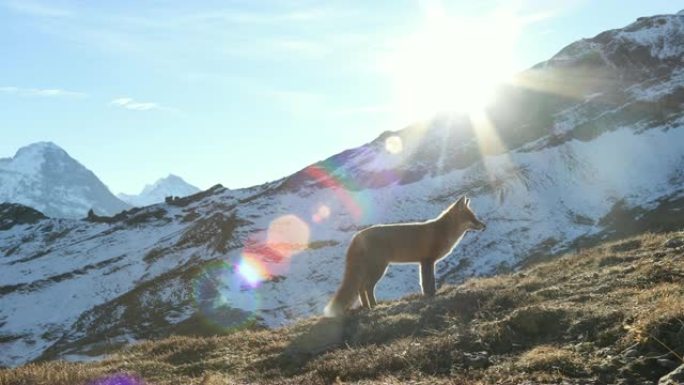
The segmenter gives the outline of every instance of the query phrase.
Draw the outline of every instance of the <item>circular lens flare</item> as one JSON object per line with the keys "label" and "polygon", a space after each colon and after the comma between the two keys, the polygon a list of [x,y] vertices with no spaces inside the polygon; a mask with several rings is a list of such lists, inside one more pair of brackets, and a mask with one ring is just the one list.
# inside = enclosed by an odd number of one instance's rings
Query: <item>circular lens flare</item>
{"label": "circular lens flare", "polygon": [[289,214],[280,217],[272,221],[267,232],[267,247],[285,258],[289,258],[293,255],[304,250],[308,247],[310,232],[309,226],[305,222],[295,215]]}
{"label": "circular lens flare", "polygon": [[326,205],[320,205],[315,213],[313,214],[312,218],[313,222],[318,223],[320,223],[326,220],[330,217],[331,212],[330,208]]}
{"label": "circular lens flare", "polygon": [[397,154],[403,151],[403,143],[401,137],[395,135],[388,137],[385,141],[385,150],[392,154]]}

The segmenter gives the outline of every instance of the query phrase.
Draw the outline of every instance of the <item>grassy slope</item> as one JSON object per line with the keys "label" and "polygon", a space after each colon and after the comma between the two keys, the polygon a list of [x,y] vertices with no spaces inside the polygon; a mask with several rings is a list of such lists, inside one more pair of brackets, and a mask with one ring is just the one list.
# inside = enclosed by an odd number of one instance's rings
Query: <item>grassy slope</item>
{"label": "grassy slope", "polygon": [[228,335],[204,338],[177,337],[137,344],[101,362],[82,364],[48,362],[0,371],[0,384],[30,384],[73,385],[116,374],[136,376],[139,382],[108,382],[116,384],[143,384],[312,383],[354,382],[365,383],[522,383],[526,381],[553,383],[564,381],[571,383],[650,383],[682,363],[684,352],[684,232],[656,235],[648,234],[586,250],[512,274],[471,280],[460,286],[441,288],[437,297],[427,300],[414,296],[383,304],[371,311],[359,310],[344,319],[312,318],[278,330],[244,329]]}

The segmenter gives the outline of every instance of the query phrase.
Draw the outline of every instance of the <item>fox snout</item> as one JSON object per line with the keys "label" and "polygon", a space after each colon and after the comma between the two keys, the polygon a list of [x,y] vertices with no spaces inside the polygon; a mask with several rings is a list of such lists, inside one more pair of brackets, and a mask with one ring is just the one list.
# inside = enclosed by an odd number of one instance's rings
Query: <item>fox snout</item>
{"label": "fox snout", "polygon": [[476,220],[477,221],[473,222],[473,229],[476,230],[482,231],[486,229],[486,224],[480,221]]}

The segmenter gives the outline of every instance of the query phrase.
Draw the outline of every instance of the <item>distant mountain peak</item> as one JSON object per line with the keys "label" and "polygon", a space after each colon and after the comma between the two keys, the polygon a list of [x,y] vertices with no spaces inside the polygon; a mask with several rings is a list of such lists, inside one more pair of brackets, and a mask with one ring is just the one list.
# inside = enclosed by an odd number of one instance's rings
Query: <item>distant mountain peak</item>
{"label": "distant mountain peak", "polygon": [[116,198],[102,182],[88,169],[67,153],[63,148],[52,142],[46,141],[29,144],[20,148],[13,157],[0,159],[0,202],[9,202],[22,204],[38,210],[51,217],[62,218],[77,218],[85,216],[86,212],[91,209],[101,214],[112,215],[127,208],[128,205]]}
{"label": "distant mountain peak", "polygon": [[132,195],[122,193],[117,195],[120,199],[134,206],[145,206],[157,203],[163,202],[167,196],[173,196],[182,197],[194,194],[202,190],[190,184],[181,177],[171,173],[167,176],[159,179],[151,184],[147,184],[143,189],[140,194]]}
{"label": "distant mountain peak", "polygon": [[39,149],[43,150],[48,149],[55,149],[64,150],[60,146],[51,141],[38,141],[40,142],[35,142],[20,148],[20,150],[23,149]]}
{"label": "distant mountain peak", "polygon": [[158,179],[158,180],[151,184],[147,184],[142,190],[141,194],[145,194],[149,193],[154,190],[164,186],[185,185],[191,185],[179,176],[171,173],[166,177]]}

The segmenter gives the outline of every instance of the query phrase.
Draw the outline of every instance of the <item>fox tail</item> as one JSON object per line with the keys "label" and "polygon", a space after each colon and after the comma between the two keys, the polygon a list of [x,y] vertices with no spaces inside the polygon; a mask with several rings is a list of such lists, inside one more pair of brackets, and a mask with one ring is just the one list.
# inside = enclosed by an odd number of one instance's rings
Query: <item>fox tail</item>
{"label": "fox tail", "polygon": [[348,251],[344,276],[341,284],[337,291],[325,308],[324,313],[325,317],[337,317],[343,315],[350,306],[351,306],[358,295],[358,291],[361,285],[361,270],[356,264],[359,260],[359,252],[358,248],[353,241]]}

